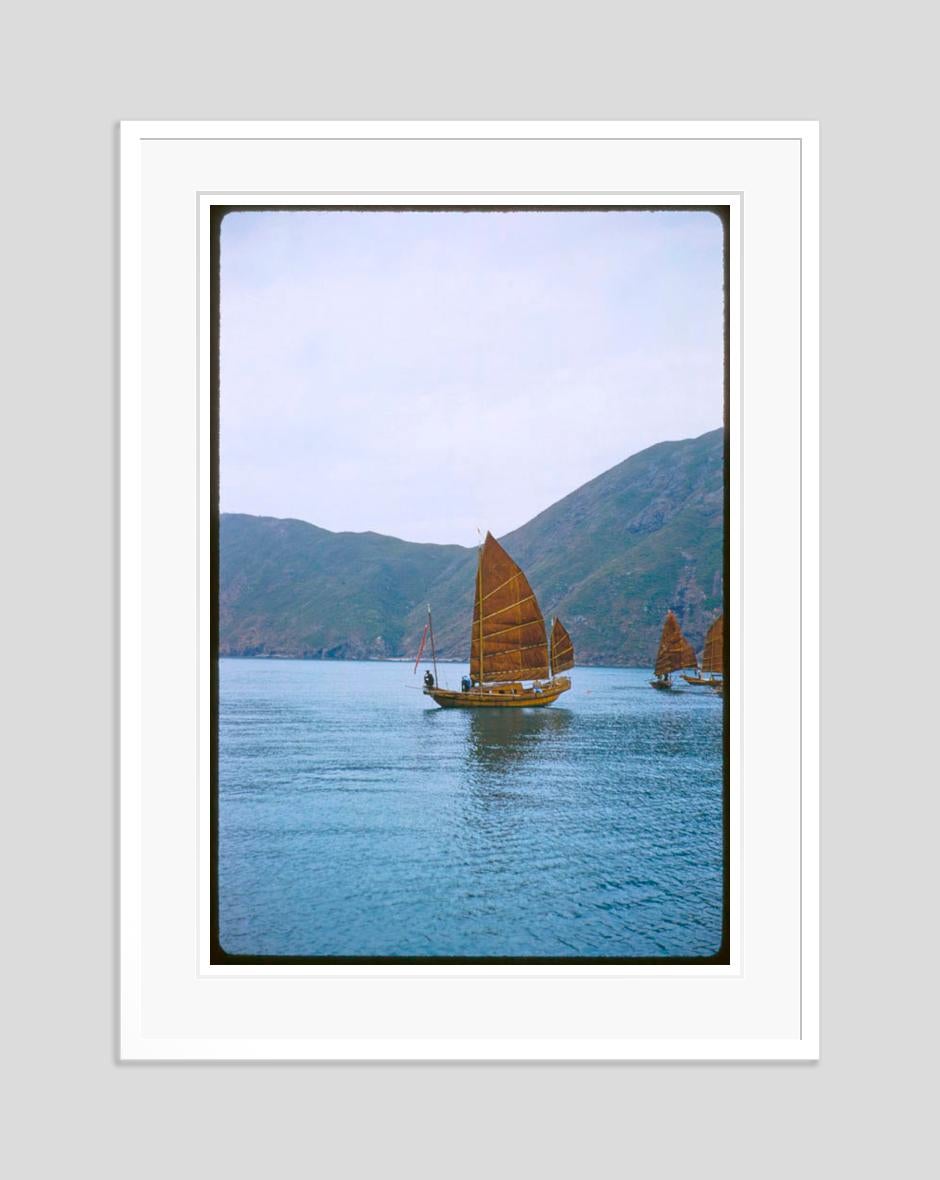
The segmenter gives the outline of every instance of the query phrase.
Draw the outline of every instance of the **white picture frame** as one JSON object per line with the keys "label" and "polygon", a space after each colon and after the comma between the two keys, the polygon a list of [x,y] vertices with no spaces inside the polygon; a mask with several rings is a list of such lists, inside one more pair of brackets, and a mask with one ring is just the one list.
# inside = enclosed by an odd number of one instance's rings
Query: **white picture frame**
{"label": "white picture frame", "polygon": [[[502,1060],[814,1059],[818,1052],[818,136],[814,123],[239,123],[122,123],[121,156],[121,1054],[125,1059]],[[732,672],[731,677],[731,962],[726,966],[214,966],[207,950],[208,903],[209,315],[207,218],[212,202],[331,204],[724,203],[731,209],[730,351]]]}

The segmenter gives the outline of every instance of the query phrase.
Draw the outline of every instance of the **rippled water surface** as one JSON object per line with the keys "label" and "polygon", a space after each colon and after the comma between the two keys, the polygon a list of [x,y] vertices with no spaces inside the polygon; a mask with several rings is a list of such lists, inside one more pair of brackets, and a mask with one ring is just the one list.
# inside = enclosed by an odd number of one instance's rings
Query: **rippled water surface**
{"label": "rippled water surface", "polygon": [[[219,894],[221,944],[231,954],[324,956],[597,957],[698,956],[714,954],[721,940],[722,876],[722,704],[708,689],[654,692],[641,669],[576,668],[573,689],[554,706],[532,710],[440,710],[416,690],[410,664],[226,659],[220,663]],[[441,666],[442,682],[456,688],[466,666]]]}

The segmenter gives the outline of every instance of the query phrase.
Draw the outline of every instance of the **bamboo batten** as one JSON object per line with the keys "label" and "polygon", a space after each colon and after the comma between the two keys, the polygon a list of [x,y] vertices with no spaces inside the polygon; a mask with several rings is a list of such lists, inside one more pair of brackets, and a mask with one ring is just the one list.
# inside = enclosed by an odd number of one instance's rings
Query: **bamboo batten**
{"label": "bamboo batten", "polygon": [[567,631],[558,618],[553,621],[551,636],[551,667],[553,675],[574,667],[574,653],[573,644]]}
{"label": "bamboo batten", "polygon": [[703,672],[718,674],[724,674],[724,624],[722,615],[713,622],[707,633],[705,643],[701,667]]}
{"label": "bamboo batten", "polygon": [[548,678],[548,649],[544,620],[527,577],[488,531],[480,553],[477,572],[471,641],[470,677],[480,684]]}
{"label": "bamboo batten", "polygon": [[677,618],[670,610],[665,620],[655,666],[655,675],[660,676],[682,669],[697,667],[697,658],[692,646],[682,633]]}

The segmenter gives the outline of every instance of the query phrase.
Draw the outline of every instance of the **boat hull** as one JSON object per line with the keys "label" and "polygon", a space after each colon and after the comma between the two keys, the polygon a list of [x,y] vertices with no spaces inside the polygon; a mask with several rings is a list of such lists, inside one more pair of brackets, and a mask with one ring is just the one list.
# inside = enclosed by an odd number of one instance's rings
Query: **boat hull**
{"label": "boat hull", "polygon": [[715,678],[710,678],[696,677],[683,674],[683,679],[691,685],[702,686],[708,687],[719,693],[723,692],[723,681]]}
{"label": "boat hull", "polygon": [[568,677],[560,677],[544,685],[538,693],[532,687],[521,684],[509,684],[481,690],[457,691],[434,687],[423,689],[425,695],[430,696],[441,708],[520,708],[543,707],[551,704],[572,687]]}

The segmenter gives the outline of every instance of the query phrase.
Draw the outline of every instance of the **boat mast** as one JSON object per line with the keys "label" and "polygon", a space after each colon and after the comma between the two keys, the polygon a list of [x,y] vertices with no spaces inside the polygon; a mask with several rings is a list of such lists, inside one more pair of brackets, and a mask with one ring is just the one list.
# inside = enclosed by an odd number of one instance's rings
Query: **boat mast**
{"label": "boat mast", "polygon": [[438,673],[436,661],[436,653],[433,634],[433,629],[431,615],[431,608],[428,602],[428,626],[432,652],[432,660],[434,668],[434,673],[435,685],[439,687]]}
{"label": "boat mast", "polygon": [[481,545],[478,557],[478,568],[477,575],[479,599],[479,684],[482,689],[483,683],[483,571],[482,567],[483,549],[483,545]]}

